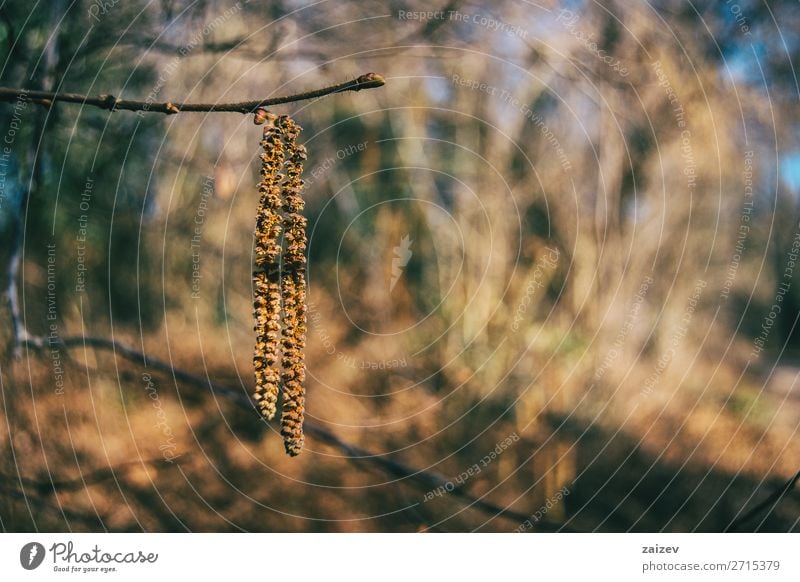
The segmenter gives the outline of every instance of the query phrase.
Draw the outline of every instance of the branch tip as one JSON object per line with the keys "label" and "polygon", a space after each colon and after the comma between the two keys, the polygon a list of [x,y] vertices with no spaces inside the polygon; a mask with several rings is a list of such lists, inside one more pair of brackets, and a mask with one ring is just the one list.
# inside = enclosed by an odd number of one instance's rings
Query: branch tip
{"label": "branch tip", "polygon": [[385,85],[385,81],[384,77],[376,73],[372,72],[361,76],[356,79],[357,86],[354,90],[356,91],[369,88],[377,88]]}

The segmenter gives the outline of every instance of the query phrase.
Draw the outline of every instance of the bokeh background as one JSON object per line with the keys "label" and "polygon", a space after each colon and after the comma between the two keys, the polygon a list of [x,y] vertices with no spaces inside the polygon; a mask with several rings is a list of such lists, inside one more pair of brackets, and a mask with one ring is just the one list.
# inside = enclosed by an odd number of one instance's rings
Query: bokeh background
{"label": "bokeh background", "polygon": [[0,4],[0,86],[161,101],[231,102],[301,92],[377,71],[387,79],[385,87],[273,108],[304,126],[309,227],[308,439],[302,456],[286,457],[276,425],[263,422],[248,399],[253,386],[251,270],[260,131],[249,116],[233,113],[140,114],[63,103],[50,109],[21,101],[0,104],[0,217],[4,323],[0,328],[0,528],[9,531],[799,531],[800,495],[793,487],[800,467],[800,334],[796,328],[800,307],[800,155],[796,59],[800,50],[800,5],[784,0],[719,2],[523,1],[108,1],[56,0]]}

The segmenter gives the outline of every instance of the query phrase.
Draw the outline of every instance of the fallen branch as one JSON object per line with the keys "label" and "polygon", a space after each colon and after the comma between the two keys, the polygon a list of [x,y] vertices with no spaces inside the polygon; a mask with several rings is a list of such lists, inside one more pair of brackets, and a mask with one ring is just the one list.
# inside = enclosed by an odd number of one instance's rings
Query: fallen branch
{"label": "fallen branch", "polygon": [[251,113],[260,108],[323,97],[328,95],[350,91],[381,87],[385,84],[384,77],[375,73],[368,73],[350,81],[311,91],[287,96],[233,103],[193,103],[171,102],[156,103],[147,101],[138,101],[119,98],[112,95],[100,95],[96,97],[72,93],[64,93],[0,87],[0,101],[14,102],[20,99],[47,107],[51,106],[56,102],[75,103],[97,107],[111,111],[123,110],[172,114],[183,112],[236,112],[244,114]]}

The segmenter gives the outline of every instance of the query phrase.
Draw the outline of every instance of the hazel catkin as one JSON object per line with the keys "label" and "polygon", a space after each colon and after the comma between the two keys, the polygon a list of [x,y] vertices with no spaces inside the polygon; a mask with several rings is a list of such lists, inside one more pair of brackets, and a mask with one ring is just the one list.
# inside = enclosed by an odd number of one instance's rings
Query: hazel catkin
{"label": "hazel catkin", "polygon": [[279,184],[283,176],[279,172],[284,160],[284,150],[279,129],[271,123],[265,129],[261,145],[264,150],[261,155],[262,165],[259,187],[260,197],[256,220],[255,237],[254,307],[254,328],[256,339],[253,358],[255,375],[255,399],[261,412],[268,420],[275,416],[279,390],[279,377],[276,367],[279,355],[281,297],[277,270],[280,257],[281,210],[282,202]]}
{"label": "hazel catkin", "polygon": [[307,219],[303,216],[304,202],[301,196],[303,185],[302,177],[303,163],[307,157],[305,147],[296,143],[296,139],[302,130],[291,118],[282,115],[276,123],[282,129],[286,145],[285,180],[282,185],[283,205],[283,225],[286,241],[282,285],[284,308],[284,326],[282,332],[282,376],[283,380],[281,430],[286,451],[290,455],[294,456],[300,453],[304,442],[303,425],[305,406],[305,363],[304,359],[307,320],[306,307],[305,254],[307,246],[306,233]]}
{"label": "hazel catkin", "polygon": [[[263,113],[264,131],[259,205],[255,233],[254,310],[256,341],[254,360],[256,384],[255,398],[262,414],[269,420],[275,416],[279,391],[282,398],[281,432],[287,454],[295,456],[301,452],[304,442],[303,424],[305,409],[305,354],[307,326],[306,281],[307,220],[303,214],[304,202],[301,195],[304,184],[301,177],[307,155],[305,147],[295,142],[302,129],[289,117]],[[284,235],[285,245],[280,239]]]}

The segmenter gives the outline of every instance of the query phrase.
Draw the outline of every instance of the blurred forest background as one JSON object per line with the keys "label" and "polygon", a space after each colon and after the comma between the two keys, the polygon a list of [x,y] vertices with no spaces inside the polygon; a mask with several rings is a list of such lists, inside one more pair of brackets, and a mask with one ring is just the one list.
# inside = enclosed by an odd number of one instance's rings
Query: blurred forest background
{"label": "blurred forest background", "polygon": [[720,2],[520,1],[108,1],[0,3],[0,85],[154,101],[231,102],[301,92],[377,71],[387,86],[273,108],[298,120],[309,155],[305,176],[309,236],[308,433],[304,454],[287,458],[275,425],[264,423],[248,399],[252,389],[252,251],[260,132],[249,115],[222,113],[143,114],[61,103],[50,109],[20,101],[0,104],[3,320],[0,365],[0,526],[7,531],[650,531],[800,531],[800,493],[791,487],[799,466],[800,285],[795,261],[800,243],[800,151],[796,60],[800,51],[800,5],[788,0]]}

